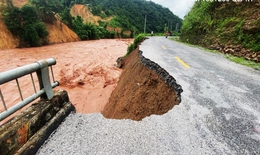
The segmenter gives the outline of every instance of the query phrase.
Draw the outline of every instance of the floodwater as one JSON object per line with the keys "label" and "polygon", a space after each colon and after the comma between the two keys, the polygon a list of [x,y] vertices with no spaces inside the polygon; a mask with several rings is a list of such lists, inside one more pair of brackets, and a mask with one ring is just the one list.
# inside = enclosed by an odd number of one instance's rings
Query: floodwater
{"label": "floodwater", "polygon": [[[77,112],[82,113],[94,113],[102,111],[102,110],[108,101],[110,95],[116,86],[122,69],[119,69],[115,66],[117,58],[125,55],[128,46],[132,43],[133,39],[102,39],[102,40],[74,42],[52,45],[41,47],[31,48],[1,50],[0,55],[1,59],[0,64],[0,72],[6,71],[15,68],[36,62],[37,61],[47,59],[52,57],[56,59],[57,63],[53,68],[55,80],[60,81],[60,86],[56,87],[55,90],[63,89],[67,91],[71,102],[76,108]],[[3,96],[8,108],[21,100],[16,82],[14,81],[1,85],[0,88],[3,94]],[[22,90],[22,97],[24,98],[28,97],[34,93],[34,89],[31,78],[29,75],[18,79]],[[0,102],[0,111],[4,111],[4,109],[1,99]],[[33,74],[33,79],[37,82],[36,74]],[[37,90],[39,90],[38,84],[36,83]]]}

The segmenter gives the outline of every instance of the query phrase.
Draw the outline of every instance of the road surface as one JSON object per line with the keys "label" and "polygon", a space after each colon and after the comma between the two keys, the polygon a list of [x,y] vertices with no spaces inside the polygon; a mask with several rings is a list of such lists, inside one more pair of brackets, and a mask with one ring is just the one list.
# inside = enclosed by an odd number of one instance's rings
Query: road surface
{"label": "road surface", "polygon": [[101,114],[71,114],[38,152],[38,154],[146,154],[174,154],[178,155],[219,154],[260,154],[260,72],[234,63],[226,59],[220,54],[206,52],[198,48],[189,46],[161,37],[151,37],[144,41],[140,47],[144,56],[157,63],[171,74],[183,88],[182,98],[182,102],[167,113],[161,116],[153,115],[138,122],[130,120],[115,120],[103,118]]}

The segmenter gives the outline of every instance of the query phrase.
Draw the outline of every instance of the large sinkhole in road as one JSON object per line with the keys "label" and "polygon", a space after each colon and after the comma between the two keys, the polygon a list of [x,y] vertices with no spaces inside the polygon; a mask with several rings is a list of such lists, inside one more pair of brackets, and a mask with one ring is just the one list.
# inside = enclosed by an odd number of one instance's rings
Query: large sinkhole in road
{"label": "large sinkhole in road", "polygon": [[129,55],[129,56],[122,60],[123,67],[123,71],[121,75],[117,86],[110,96],[108,104],[107,103],[102,112],[102,113],[106,118],[123,119],[141,120],[144,118],[153,114],[160,115],[164,114],[171,110],[174,106],[179,104],[181,100],[181,95],[182,90],[181,86],[177,84],[175,79],[165,70],[155,63],[147,59],[142,56],[142,52],[137,49]]}

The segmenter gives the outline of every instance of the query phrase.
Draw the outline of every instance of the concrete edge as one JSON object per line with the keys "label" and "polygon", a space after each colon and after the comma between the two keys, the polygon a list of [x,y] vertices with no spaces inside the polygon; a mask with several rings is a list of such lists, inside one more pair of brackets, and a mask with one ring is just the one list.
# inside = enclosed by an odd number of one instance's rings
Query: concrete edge
{"label": "concrete edge", "polygon": [[75,107],[69,102],[67,102],[59,112],[44,126],[25,143],[15,154],[18,155],[23,155],[36,154],[39,149],[49,137],[55,129],[59,128],[58,127],[64,120],[68,115],[74,112],[75,112]]}
{"label": "concrete edge", "polygon": [[159,76],[166,84],[174,89],[177,94],[179,98],[180,103],[181,101],[181,94],[183,91],[182,86],[177,83],[174,77],[170,75],[167,71],[155,62],[143,56],[143,51],[139,50],[138,52],[139,56],[140,59],[142,64],[149,69],[155,71],[155,73],[159,75]]}

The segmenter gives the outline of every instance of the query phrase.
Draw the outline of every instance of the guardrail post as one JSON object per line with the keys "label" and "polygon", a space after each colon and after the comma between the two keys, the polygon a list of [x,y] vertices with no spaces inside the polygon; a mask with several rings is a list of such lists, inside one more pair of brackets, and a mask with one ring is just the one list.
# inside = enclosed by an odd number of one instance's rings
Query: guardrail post
{"label": "guardrail post", "polygon": [[54,95],[54,91],[52,89],[51,82],[50,84],[49,70],[49,66],[47,61],[45,60],[40,60],[42,61],[37,61],[37,62],[41,67],[41,69],[37,71],[37,75],[39,82],[40,90],[43,89],[45,90],[45,94],[40,97],[46,99],[51,99]]}

